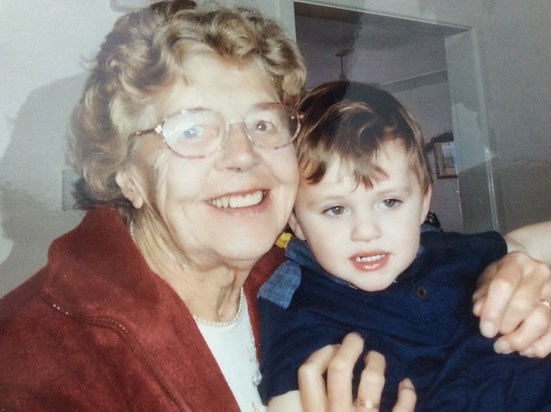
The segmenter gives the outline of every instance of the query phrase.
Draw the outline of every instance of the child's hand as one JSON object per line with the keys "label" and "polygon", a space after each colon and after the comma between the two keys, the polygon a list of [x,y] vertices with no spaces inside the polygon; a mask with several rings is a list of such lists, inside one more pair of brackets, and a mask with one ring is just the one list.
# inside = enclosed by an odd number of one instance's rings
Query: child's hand
{"label": "child's hand", "polygon": [[551,310],[549,302],[551,302],[551,268],[543,263],[534,260],[524,253],[520,252],[511,252],[499,261],[489,266],[482,276],[478,290],[473,296],[474,302],[473,313],[480,318],[480,330],[484,336],[493,337],[499,334],[503,335],[495,343],[494,347],[497,353],[509,353],[517,351],[527,356],[544,357],[551,353]]}
{"label": "child's hand", "polygon": [[[385,363],[384,357],[379,352],[369,352],[366,358],[366,366],[362,374],[357,399],[352,401],[352,370],[363,349],[363,340],[358,334],[350,333],[344,339],[341,345],[335,345],[327,346],[313,353],[299,370],[299,387],[303,410],[307,412],[313,411],[336,412],[355,412],[378,411],[385,379],[384,377]],[[409,412],[414,410],[416,402],[416,395],[412,383],[406,379],[399,385],[398,400],[392,412]],[[323,377],[327,371],[327,384]]]}

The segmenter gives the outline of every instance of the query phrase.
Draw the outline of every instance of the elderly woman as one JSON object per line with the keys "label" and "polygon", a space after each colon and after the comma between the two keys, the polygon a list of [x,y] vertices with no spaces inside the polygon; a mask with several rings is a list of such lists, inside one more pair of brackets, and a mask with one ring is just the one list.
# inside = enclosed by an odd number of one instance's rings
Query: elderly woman
{"label": "elderly woman", "polygon": [[[293,141],[300,128],[300,116],[293,106],[304,83],[304,66],[298,50],[277,25],[248,10],[194,10],[192,1],[163,2],[120,18],[102,46],[74,116],[72,148],[81,177],[76,190],[78,207],[88,211],[79,227],[53,242],[46,267],[0,302],[0,410],[158,410],[215,411],[262,410],[256,388],[260,378],[258,370],[258,322],[255,301],[257,289],[283,257],[276,250],[260,261],[286,224],[294,201],[298,176]],[[305,402],[315,410],[324,404],[328,410],[353,410],[349,380],[333,379],[349,369],[362,349],[357,337],[349,336],[340,348],[330,347],[312,357],[302,371]],[[407,388],[402,410],[411,410],[412,402]],[[370,369],[378,377],[384,367],[379,359]],[[321,377],[326,368],[330,369],[327,394]],[[364,398],[379,387],[365,384]],[[488,319],[500,321],[503,310]]]}

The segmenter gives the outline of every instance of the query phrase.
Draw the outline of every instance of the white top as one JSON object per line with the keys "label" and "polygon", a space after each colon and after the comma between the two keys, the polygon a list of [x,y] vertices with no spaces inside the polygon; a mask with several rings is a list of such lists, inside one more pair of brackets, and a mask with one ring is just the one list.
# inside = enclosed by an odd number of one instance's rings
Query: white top
{"label": "white top", "polygon": [[265,412],[266,408],[261,402],[257,388],[261,377],[256,353],[253,332],[245,298],[242,312],[235,323],[225,326],[208,325],[197,321],[197,325],[215,358],[242,412]]}

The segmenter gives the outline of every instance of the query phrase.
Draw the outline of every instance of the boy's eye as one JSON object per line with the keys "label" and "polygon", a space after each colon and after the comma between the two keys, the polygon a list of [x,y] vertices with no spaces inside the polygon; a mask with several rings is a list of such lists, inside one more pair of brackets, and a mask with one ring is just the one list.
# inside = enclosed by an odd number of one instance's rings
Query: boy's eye
{"label": "boy's eye", "polygon": [[386,199],[384,200],[383,200],[382,204],[384,208],[391,209],[398,207],[401,203],[401,201],[397,199]]}
{"label": "boy's eye", "polygon": [[344,214],[346,210],[344,206],[342,206],[338,205],[340,206],[333,206],[323,211],[324,214],[327,215],[332,216],[336,216]]}

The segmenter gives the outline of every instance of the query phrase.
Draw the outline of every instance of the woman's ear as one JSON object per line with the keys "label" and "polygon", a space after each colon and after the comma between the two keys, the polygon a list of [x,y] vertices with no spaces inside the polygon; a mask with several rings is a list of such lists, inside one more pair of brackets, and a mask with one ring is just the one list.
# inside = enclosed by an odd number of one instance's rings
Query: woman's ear
{"label": "woman's ear", "polygon": [[289,225],[293,231],[296,237],[304,241],[306,240],[300,225],[296,217],[294,212],[292,212],[289,221]]}
{"label": "woman's ear", "polygon": [[115,180],[118,185],[121,189],[123,196],[129,200],[136,209],[139,209],[143,206],[144,200],[140,192],[137,187],[136,183],[134,179],[130,174],[126,168],[117,172]]}

